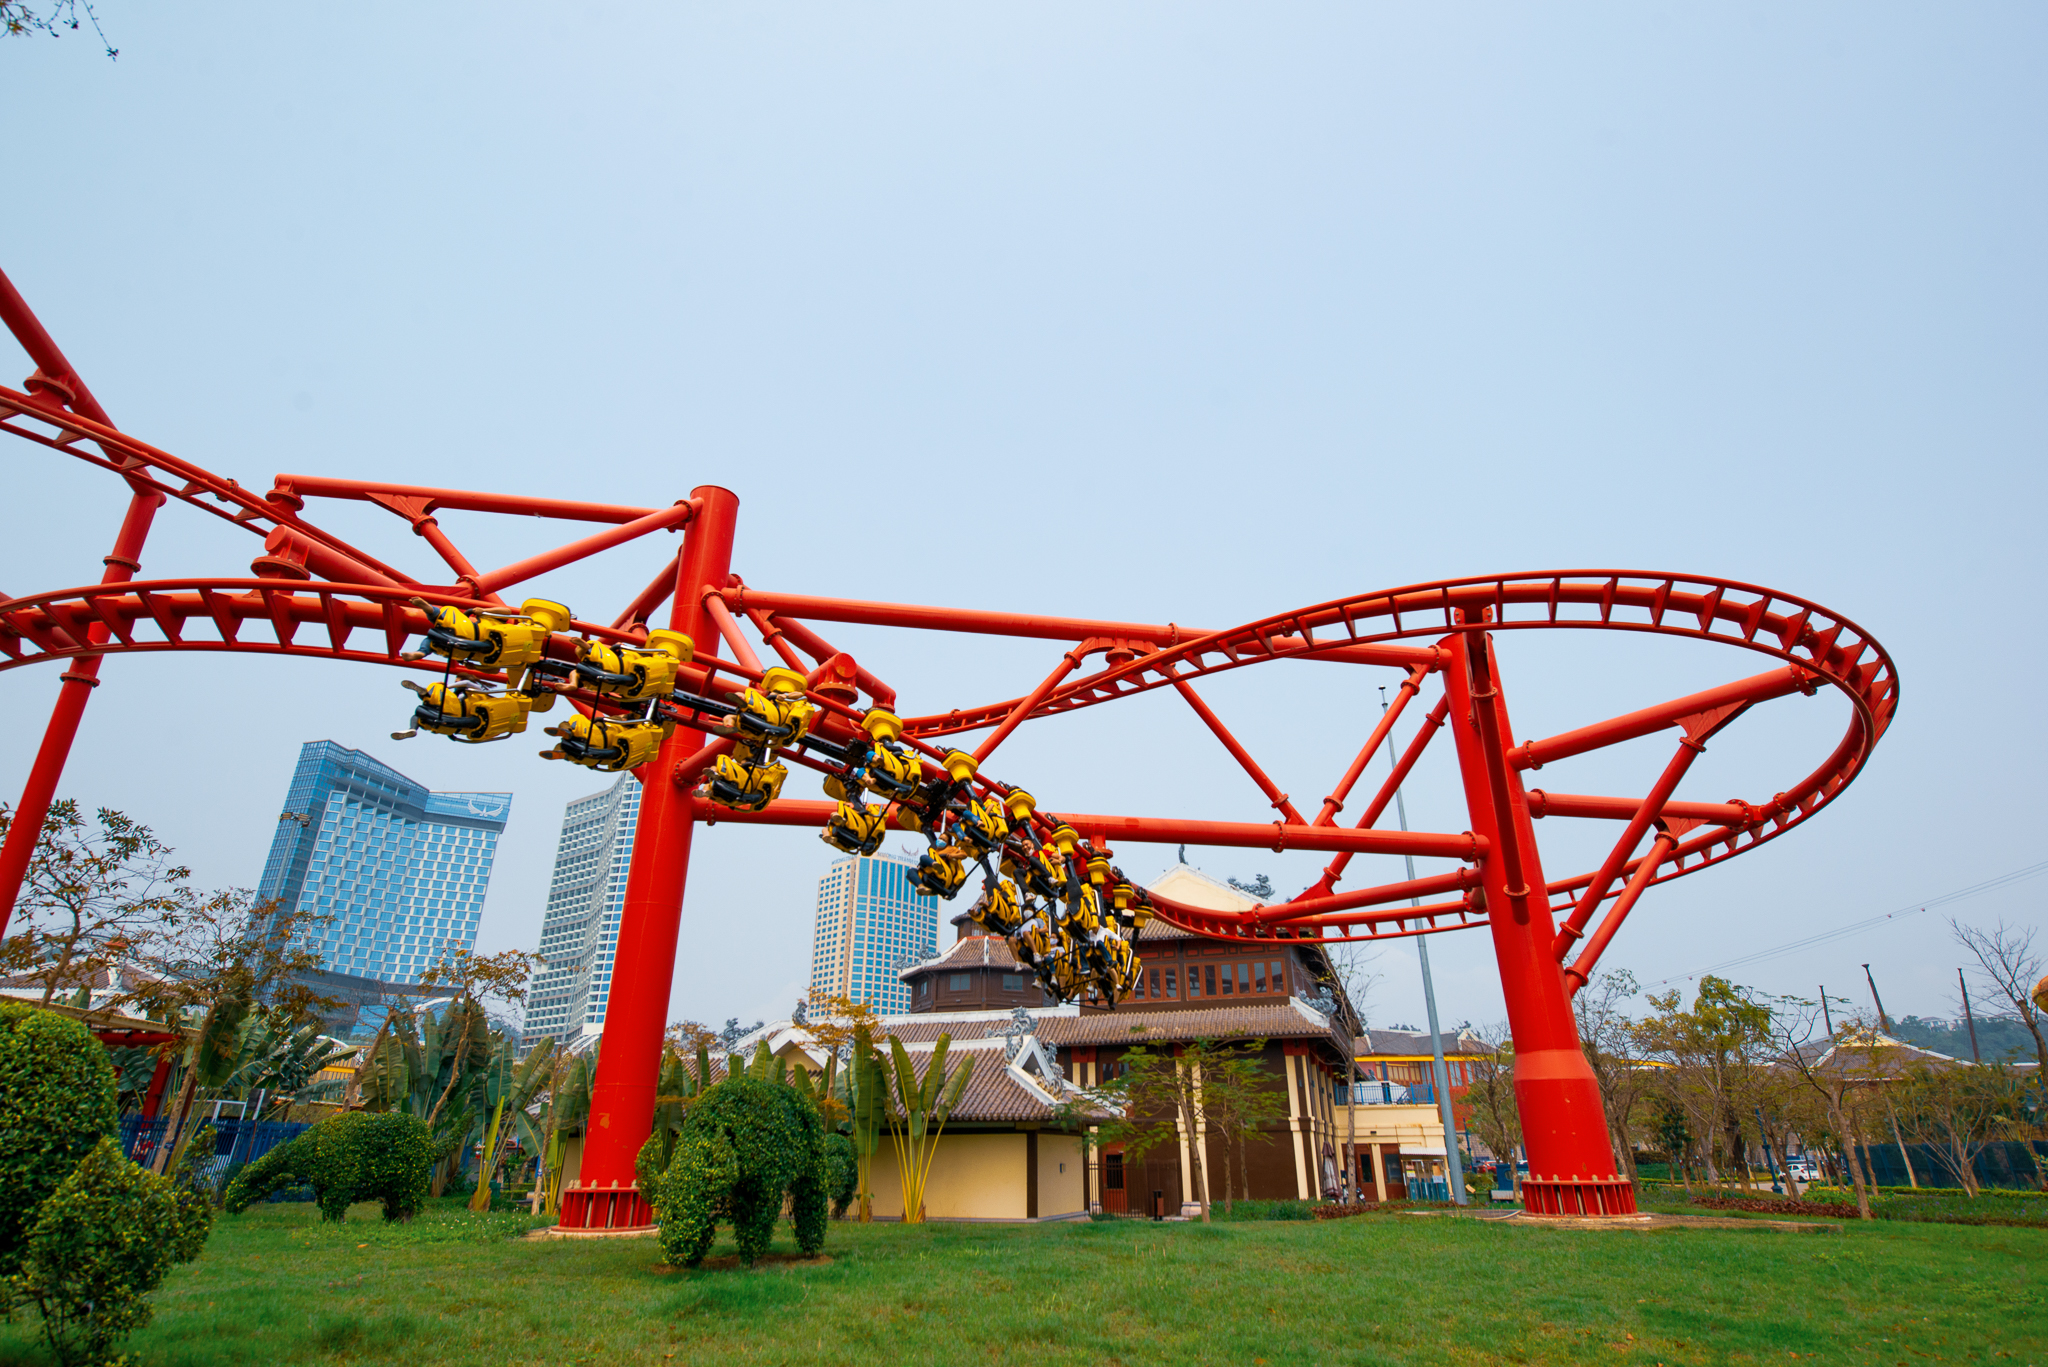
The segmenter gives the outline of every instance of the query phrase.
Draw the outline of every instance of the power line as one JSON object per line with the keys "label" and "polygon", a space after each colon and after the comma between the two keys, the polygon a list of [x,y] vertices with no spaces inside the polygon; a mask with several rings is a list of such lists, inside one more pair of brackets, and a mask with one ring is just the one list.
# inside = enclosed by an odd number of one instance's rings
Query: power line
{"label": "power line", "polygon": [[1777,947],[1740,956],[1691,973],[1675,975],[1648,985],[1659,987],[1709,974],[1762,962],[1878,926],[1922,914],[1928,910],[2031,879],[2048,871],[2048,860],[1946,894]]}

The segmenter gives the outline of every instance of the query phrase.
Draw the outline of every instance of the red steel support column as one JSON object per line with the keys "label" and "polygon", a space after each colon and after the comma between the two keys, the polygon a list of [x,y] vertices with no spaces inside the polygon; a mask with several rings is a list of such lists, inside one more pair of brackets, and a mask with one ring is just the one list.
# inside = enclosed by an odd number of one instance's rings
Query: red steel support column
{"label": "red steel support column", "polygon": [[[600,1233],[644,1229],[653,1223],[651,1195],[637,1191],[633,1162],[652,1129],[660,1057],[673,975],[694,821],[690,795],[669,776],[706,744],[704,733],[679,727],[663,744],[644,783],[617,944],[603,1039],[578,1180],[563,1190],[560,1228],[565,1232]],[[705,643],[718,630],[703,608],[705,588],[724,584],[729,571],[738,503],[737,495],[713,485],[691,491],[700,508],[684,535],[669,626]]]}
{"label": "red steel support column", "polygon": [[1515,1088],[1531,1170],[1523,1189],[1528,1213],[1552,1215],[1617,1215],[1635,1211],[1633,1185],[1617,1171],[1597,1082],[1581,1049],[1566,984],[1553,952],[1555,933],[1531,822],[1519,777],[1507,758],[1513,742],[1488,635],[1460,632],[1443,641],[1452,661],[1444,670],[1449,716],[1474,833],[1485,837],[1489,849],[1483,868],[1490,926],[1516,1053]]}
{"label": "red steel support column", "polygon": [[[0,845],[0,935],[4,935],[91,691],[97,686],[101,655],[77,657],[63,675],[59,696],[17,805],[4,845]],[[132,579],[139,566],[139,555],[155,513],[165,496],[154,492],[134,493],[112,551],[106,558],[102,583],[119,583]],[[110,633],[103,623],[94,623],[88,634],[89,644],[104,644]]]}
{"label": "red steel support column", "polygon": [[[0,937],[4,934],[91,690],[96,686],[101,657],[91,654],[77,659],[62,677],[62,688],[0,853]],[[112,429],[115,425],[4,273],[0,271],[0,319],[39,368],[23,387],[57,414],[66,408]],[[105,558],[104,584],[132,580],[156,509],[165,499],[137,480],[130,480],[131,500],[111,554]],[[87,638],[92,645],[106,642],[109,632],[103,624],[94,624]]]}

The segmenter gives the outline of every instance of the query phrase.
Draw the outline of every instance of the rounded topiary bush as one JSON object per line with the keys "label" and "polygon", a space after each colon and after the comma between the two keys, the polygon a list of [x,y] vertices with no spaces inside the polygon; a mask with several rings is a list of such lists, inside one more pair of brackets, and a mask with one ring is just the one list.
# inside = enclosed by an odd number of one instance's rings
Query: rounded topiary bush
{"label": "rounded topiary bush", "polygon": [[664,1255],[670,1264],[696,1267],[708,1252],[721,1219],[730,1222],[743,1264],[751,1265],[768,1247],[786,1195],[791,1198],[797,1244],[806,1255],[823,1245],[827,1222],[829,1172],[824,1127],[814,1104],[789,1085],[739,1075],[716,1085],[694,1100],[676,1144],[673,1159],[660,1184],[657,1205]]}
{"label": "rounded topiary bush", "polygon": [[385,1220],[409,1220],[418,1212],[427,1194],[434,1155],[431,1137],[423,1120],[409,1114],[351,1112],[324,1121],[245,1166],[227,1187],[223,1207],[235,1215],[278,1188],[311,1185],[324,1220],[341,1221],[351,1203],[381,1199]]}
{"label": "rounded topiary bush", "polygon": [[41,1206],[25,1241],[22,1270],[12,1283],[16,1296],[38,1308],[45,1340],[60,1363],[105,1363],[115,1342],[149,1322],[153,1310],[146,1297],[162,1283],[174,1262],[190,1261],[202,1251],[213,1218],[210,1203],[192,1189],[192,1177],[186,1165],[172,1179],[154,1174],[129,1161],[112,1139],[100,1138]]}
{"label": "rounded topiary bush", "polygon": [[19,1003],[0,1003],[0,1276],[13,1274],[19,1267],[22,1250],[38,1210],[103,1138],[116,1132],[116,1076],[105,1051],[80,1021]]}

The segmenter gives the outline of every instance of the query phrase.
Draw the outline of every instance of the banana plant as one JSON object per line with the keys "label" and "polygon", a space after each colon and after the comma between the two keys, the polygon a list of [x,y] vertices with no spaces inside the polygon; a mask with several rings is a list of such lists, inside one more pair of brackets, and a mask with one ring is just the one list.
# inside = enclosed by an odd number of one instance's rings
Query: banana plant
{"label": "banana plant", "polygon": [[545,1099],[537,1114],[514,1113],[522,1146],[541,1156],[536,1181],[536,1214],[558,1214],[567,1134],[586,1127],[589,1112],[591,1092],[601,1041],[594,1041],[587,1053],[573,1057],[556,1052]]}
{"label": "banana plant", "polygon": [[516,1047],[508,1035],[501,1035],[498,1051],[486,1073],[484,1088],[490,1116],[479,1161],[477,1186],[468,1205],[472,1211],[489,1211],[491,1186],[504,1157],[507,1139],[512,1138],[506,1114],[523,1115],[549,1077],[556,1045],[552,1039],[542,1039],[523,1060],[516,1059]]}
{"label": "banana plant", "polygon": [[838,1122],[845,1117],[846,1106],[834,1095],[839,1060],[836,1054],[828,1054],[823,1072],[814,1083],[808,1069],[798,1067],[791,1072],[791,1085],[818,1110],[828,1132],[836,1130]]}
{"label": "banana plant", "polygon": [[236,1060],[224,1087],[245,1101],[258,1090],[272,1093],[278,1105],[284,1107],[328,1089],[312,1087],[312,1079],[324,1068],[349,1056],[351,1048],[321,1036],[317,1023],[293,1027],[274,1014],[264,1013],[248,1016],[241,1029]]}
{"label": "banana plant", "polygon": [[883,1069],[866,1024],[859,1024],[854,1030],[851,1061],[847,1081],[850,1092],[851,1135],[856,1159],[858,1197],[858,1223],[872,1223],[872,1166],[881,1131],[890,1112]]}
{"label": "banana plant", "polygon": [[964,1093],[973,1072],[975,1058],[969,1054],[948,1077],[946,1063],[951,1035],[941,1034],[921,1080],[905,1047],[893,1036],[889,1037],[895,1105],[891,1115],[891,1137],[897,1158],[904,1203],[903,1220],[907,1223],[925,1222],[924,1196],[931,1166],[944,1126]]}

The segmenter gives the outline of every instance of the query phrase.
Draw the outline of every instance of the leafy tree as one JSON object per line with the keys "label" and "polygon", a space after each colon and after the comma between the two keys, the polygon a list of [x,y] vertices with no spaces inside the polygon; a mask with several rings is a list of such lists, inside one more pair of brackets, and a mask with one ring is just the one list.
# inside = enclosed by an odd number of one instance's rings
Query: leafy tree
{"label": "leafy tree", "polygon": [[1690,1160],[1694,1138],[1688,1126],[1685,1111],[1665,1096],[1656,1096],[1651,1099],[1652,1131],[1668,1158],[1671,1168],[1679,1174],[1689,1200],[1692,1196]]}
{"label": "leafy tree", "polygon": [[[0,973],[39,984],[42,1004],[93,985],[101,975],[135,961],[147,961],[179,923],[194,895],[189,886],[190,869],[172,862],[173,850],[145,826],[115,810],[103,808],[88,822],[74,799],[62,799],[51,804],[30,859],[16,910],[16,932],[0,942]],[[0,810],[0,840],[4,840],[13,814]]]}
{"label": "leafy tree", "polygon": [[58,38],[65,30],[76,31],[79,27],[78,11],[82,8],[110,60],[118,58],[118,50],[109,43],[90,0],[50,0],[46,3],[31,3],[27,0],[0,0],[0,36],[16,37],[40,34]]}
{"label": "leafy tree", "polygon": [[2023,1132],[2026,1085],[2010,1067],[1998,1064],[1980,1066],[1935,1065],[1923,1061],[1910,1067],[1898,1103],[1914,1136],[1931,1148],[1940,1167],[1974,1199],[1980,1193],[1975,1174],[1976,1159],[1993,1141]]}
{"label": "leafy tree", "polygon": [[1638,1067],[1632,1055],[1637,1044],[1633,1022],[1622,1007],[1641,992],[1638,985],[1627,969],[1596,972],[1572,999],[1581,1045],[1600,1089],[1618,1169],[1634,1180],[1636,1176],[1633,1135],[1634,1118],[1648,1083],[1647,1070]]}
{"label": "leafy tree", "polygon": [[[600,1040],[593,1040],[586,1050],[574,1055],[558,1050],[553,1057],[548,1084],[537,1115],[515,1114],[522,1145],[538,1157],[534,1198],[536,1214],[558,1214],[566,1134],[582,1130],[587,1122]],[[704,1047],[699,1045],[699,1060],[705,1059]]]}
{"label": "leafy tree", "polygon": [[1773,998],[1767,1026],[1769,1046],[1774,1062],[1794,1087],[1785,1100],[1793,1115],[1806,1112],[1805,1130],[1810,1137],[1824,1129],[1837,1137],[1861,1219],[1871,1219],[1870,1196],[1857,1152],[1861,1096],[1881,1074],[1866,1042],[1872,1035],[1859,1021],[1851,1017],[1831,1035],[1825,1030],[1828,1013],[1823,1002],[1788,996]]}
{"label": "leafy tree", "polygon": [[242,1025],[234,1063],[223,1089],[246,1101],[261,1092],[279,1112],[287,1111],[293,1103],[334,1096],[342,1083],[319,1084],[314,1080],[319,1072],[354,1055],[356,1050],[321,1035],[318,1023],[295,1024],[280,1011],[263,1011],[246,1018]]}
{"label": "leafy tree", "polygon": [[1519,1191],[1519,1172],[1513,1155],[1523,1136],[1514,1086],[1514,1053],[1512,1037],[1505,1023],[1475,1032],[1483,1051],[1468,1058],[1466,1065],[1469,1080],[1464,1099],[1469,1112],[1468,1127],[1497,1158],[1509,1166],[1511,1188]]}
{"label": "leafy tree", "polygon": [[2036,929],[2032,927],[2008,927],[2002,919],[1989,930],[1968,926],[1952,918],[1949,923],[1954,938],[1977,958],[1979,979],[2010,1005],[2012,1016],[2029,1032],[2035,1048],[2040,1077],[2048,1077],[2048,1022],[2031,992],[2042,975],[2043,959],[2035,947]]}
{"label": "leafy tree", "polygon": [[[1771,1007],[1747,989],[1714,975],[1703,976],[1693,1008],[1685,1010],[1678,990],[1648,998],[1654,1014],[1633,1026],[1631,1033],[1639,1049],[1669,1065],[1657,1077],[1669,1100],[1685,1108],[1698,1133],[1724,1139],[1732,1174],[1751,1186],[1745,1139],[1745,1114],[1762,1101],[1775,1061],[1768,1046],[1771,1032]],[[1713,1177],[1715,1142],[1706,1147],[1709,1176]]]}
{"label": "leafy tree", "polygon": [[498,1002],[515,1008],[524,1004],[530,980],[535,970],[545,966],[545,960],[536,953],[512,950],[486,956],[458,949],[446,953],[421,974],[421,986],[428,988],[443,987],[459,999],[483,1003]]}
{"label": "leafy tree", "polygon": [[[1099,1087],[1095,1098],[1117,1114],[1099,1128],[1101,1144],[1122,1143],[1127,1162],[1141,1159],[1156,1148],[1204,1133],[1206,1114],[1199,1078],[1204,1065],[1219,1055],[1222,1046],[1206,1037],[1180,1046],[1133,1045],[1122,1055],[1118,1074]],[[1203,1143],[1189,1143],[1196,1196],[1204,1223],[1210,1220],[1211,1192]]]}
{"label": "leafy tree", "polygon": [[[1208,1131],[1219,1139],[1224,1167],[1224,1201],[1226,1213],[1233,1209],[1233,1193],[1249,1200],[1248,1149],[1251,1142],[1270,1143],[1273,1138],[1267,1127],[1286,1115],[1285,1094],[1278,1091],[1261,1058],[1267,1041],[1257,1040],[1235,1045],[1220,1045],[1200,1061],[1199,1087]],[[1231,1167],[1235,1157],[1235,1187]]]}

